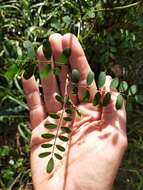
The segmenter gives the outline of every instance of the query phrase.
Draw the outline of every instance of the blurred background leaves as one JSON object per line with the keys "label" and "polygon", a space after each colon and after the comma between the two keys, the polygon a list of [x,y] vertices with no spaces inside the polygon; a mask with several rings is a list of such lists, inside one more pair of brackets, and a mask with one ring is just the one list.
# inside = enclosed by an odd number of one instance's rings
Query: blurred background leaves
{"label": "blurred background leaves", "polygon": [[[123,80],[127,81],[131,85],[136,85],[140,94],[143,94],[143,6],[142,1],[126,0],[60,0],[1,0],[0,3],[0,169],[0,185],[2,190],[23,189],[32,189],[31,180],[31,175],[29,163],[29,144],[31,133],[28,121],[28,110],[24,96],[20,78],[21,72],[20,68],[24,68],[27,63],[27,53],[26,48],[22,45],[27,41],[31,41],[35,51],[41,42],[51,34],[55,32],[59,32],[63,34],[70,32],[74,33],[78,38],[84,49],[91,67],[95,73],[95,77],[97,80],[100,71],[105,70],[114,77],[118,77]],[[119,190],[122,188],[126,190],[143,190],[143,131],[142,127],[143,119],[143,109],[141,105],[136,105],[131,99],[131,104],[128,105],[128,120],[127,131],[129,142],[129,147],[114,185],[114,190]],[[131,109],[134,112],[130,113]]]}

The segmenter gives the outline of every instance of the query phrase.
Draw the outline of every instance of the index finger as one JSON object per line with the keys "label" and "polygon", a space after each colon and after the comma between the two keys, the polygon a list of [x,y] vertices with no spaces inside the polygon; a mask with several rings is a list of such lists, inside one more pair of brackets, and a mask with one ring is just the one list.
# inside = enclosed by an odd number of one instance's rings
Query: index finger
{"label": "index finger", "polygon": [[[63,37],[63,44],[64,48],[67,47],[71,49],[71,55],[69,59],[69,64],[70,62],[71,69],[75,69],[79,70],[80,74],[80,80],[79,85],[85,85],[86,83],[86,79],[88,74],[91,69],[89,65],[84,52],[78,40],[75,35],[68,33],[70,34],[65,34]],[[90,95],[90,100],[92,100],[96,92],[97,86],[96,88],[95,80],[91,85],[89,89]],[[80,102],[82,99],[83,92],[83,88],[79,88],[79,92],[78,94]]]}

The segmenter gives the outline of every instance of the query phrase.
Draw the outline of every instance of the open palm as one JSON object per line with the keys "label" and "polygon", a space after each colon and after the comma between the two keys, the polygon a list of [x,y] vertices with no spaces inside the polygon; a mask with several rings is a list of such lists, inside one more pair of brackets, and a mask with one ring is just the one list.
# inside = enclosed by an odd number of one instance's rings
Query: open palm
{"label": "open palm", "polygon": [[[58,79],[57,79],[53,73],[49,74],[48,77],[41,80],[44,94],[44,104],[41,99],[39,91],[34,78],[33,77],[28,80],[23,79],[23,84],[30,111],[31,126],[33,127],[31,143],[31,163],[33,183],[36,190],[105,190],[111,189],[114,180],[124,152],[125,152],[127,145],[127,140],[125,127],[126,123],[126,115],[124,107],[117,111],[115,108],[115,101],[117,94],[116,92],[112,93],[110,104],[102,109],[98,106],[93,106],[91,102],[96,92],[96,85],[94,81],[89,89],[90,95],[90,101],[87,103],[83,103],[82,100],[83,89],[79,88],[78,95],[73,97],[69,89],[70,98],[82,113],[81,117],[74,118],[74,122],[70,122],[65,125],[72,127],[72,134],[62,161],[57,160],[55,164],[55,168],[52,173],[48,174],[45,169],[49,158],[47,157],[42,159],[37,156],[43,151],[40,145],[46,141],[40,135],[48,131],[44,127],[44,123],[51,123],[51,118],[46,117],[46,112],[53,112],[60,113],[62,108],[60,103],[55,99],[55,95],[58,94],[64,95],[64,90],[67,73],[69,73],[71,69],[78,69],[81,75],[80,82],[81,85],[85,84],[87,75],[90,70],[90,66],[89,66],[82,48],[75,36],[71,34],[67,34],[63,36],[59,34],[52,34],[49,39],[52,49],[54,60],[58,60],[58,57],[65,47],[71,48],[71,55],[69,61],[69,65],[62,66],[62,71]],[[38,50],[37,55],[39,62],[39,71],[43,68],[46,63],[42,50],[41,46]],[[105,84],[102,89],[103,93],[108,90],[112,79],[107,75]],[[63,146],[67,146],[64,143]]]}

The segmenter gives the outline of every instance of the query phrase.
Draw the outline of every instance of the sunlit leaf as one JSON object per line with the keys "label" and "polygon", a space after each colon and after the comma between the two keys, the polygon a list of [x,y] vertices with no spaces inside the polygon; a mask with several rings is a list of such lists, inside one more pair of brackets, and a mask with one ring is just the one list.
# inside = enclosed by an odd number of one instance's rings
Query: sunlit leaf
{"label": "sunlit leaf", "polygon": [[117,97],[116,102],[116,108],[117,110],[122,108],[123,102],[123,98],[121,94],[120,93]]}
{"label": "sunlit leaf", "polygon": [[113,90],[117,88],[119,84],[119,79],[118,78],[114,78],[111,82],[110,87],[111,90]]}
{"label": "sunlit leaf", "polygon": [[65,150],[65,148],[64,147],[60,145],[56,145],[57,149],[61,151],[62,152],[66,151]]}
{"label": "sunlit leaf", "polygon": [[83,96],[82,101],[84,102],[88,102],[89,98],[90,98],[90,94],[88,90],[86,90],[83,92]]}
{"label": "sunlit leaf", "polygon": [[50,124],[45,124],[44,127],[48,129],[53,129],[57,128],[57,125],[56,124],[48,123]]}
{"label": "sunlit leaf", "polygon": [[43,67],[45,68],[42,68],[41,72],[40,70],[40,75],[41,79],[46,78],[52,70],[51,67],[51,66],[52,65],[48,64]]}
{"label": "sunlit leaf", "polygon": [[127,91],[128,87],[128,83],[126,81],[122,81],[120,84],[119,89],[120,92],[124,92]]}
{"label": "sunlit leaf", "polygon": [[58,62],[61,64],[66,64],[71,54],[71,49],[69,48],[65,48],[61,54],[60,55]]}
{"label": "sunlit leaf", "polygon": [[54,155],[58,160],[62,160],[62,156],[56,153],[54,153]]}
{"label": "sunlit leaf", "polygon": [[45,133],[41,135],[43,138],[47,139],[54,138],[56,136],[54,135],[55,134]]}
{"label": "sunlit leaf", "polygon": [[69,140],[68,137],[64,136],[59,136],[59,139],[65,142],[67,142]]}
{"label": "sunlit leaf", "polygon": [[66,133],[71,133],[72,132],[70,128],[65,126],[61,126],[61,130]]}
{"label": "sunlit leaf", "polygon": [[13,79],[14,77],[18,72],[18,68],[16,64],[12,64],[7,70],[4,75],[4,76],[9,80]]}
{"label": "sunlit leaf", "polygon": [[98,85],[99,89],[104,85],[106,78],[106,73],[104,72],[100,72],[98,79]]}
{"label": "sunlit leaf", "polygon": [[80,78],[80,73],[77,69],[73,69],[72,71],[71,78],[72,82],[77,83],[79,82]]}
{"label": "sunlit leaf", "polygon": [[136,94],[138,90],[137,85],[134,85],[130,86],[130,87],[128,92],[130,96],[135,95]]}
{"label": "sunlit leaf", "polygon": [[46,39],[44,39],[43,42],[43,51],[44,55],[47,60],[51,59],[52,53],[51,47],[49,41]]}
{"label": "sunlit leaf", "polygon": [[44,148],[50,148],[54,145],[48,143],[46,144],[42,144],[41,147]]}
{"label": "sunlit leaf", "polygon": [[40,153],[39,156],[41,158],[43,158],[48,156],[52,153],[50,152],[42,152],[44,153]]}
{"label": "sunlit leaf", "polygon": [[61,117],[55,113],[49,113],[49,115],[51,118],[58,119]]}
{"label": "sunlit leaf", "polygon": [[143,105],[143,95],[136,95],[135,97],[135,101],[139,104]]}
{"label": "sunlit leaf", "polygon": [[87,81],[87,85],[91,85],[94,80],[94,72],[90,71],[87,76],[86,83]]}
{"label": "sunlit leaf", "polygon": [[100,92],[97,92],[94,97],[93,102],[94,107],[95,106],[99,104],[100,102],[101,95]]}
{"label": "sunlit leaf", "polygon": [[54,165],[54,160],[52,156],[48,162],[47,167],[47,172],[50,173],[53,171]]}
{"label": "sunlit leaf", "polygon": [[36,57],[35,51],[33,45],[31,41],[24,41],[23,45],[26,50],[27,50],[27,54],[30,59],[30,60],[34,60]]}
{"label": "sunlit leaf", "polygon": [[104,96],[102,104],[103,106],[107,106],[109,104],[111,97],[110,92],[107,92]]}

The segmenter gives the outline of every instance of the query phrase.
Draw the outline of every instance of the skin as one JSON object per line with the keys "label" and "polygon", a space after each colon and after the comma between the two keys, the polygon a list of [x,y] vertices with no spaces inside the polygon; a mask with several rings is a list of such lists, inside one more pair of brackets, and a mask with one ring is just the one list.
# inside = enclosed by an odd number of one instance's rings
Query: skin
{"label": "skin", "polygon": [[[68,91],[70,97],[74,103],[80,110],[82,114],[81,118],[79,117],[74,117],[72,122],[65,123],[65,125],[71,127],[72,131],[70,142],[61,144],[67,148],[61,161],[55,159],[55,167],[52,173],[48,174],[46,171],[46,167],[49,157],[43,158],[39,158],[38,156],[43,150],[40,145],[48,140],[41,138],[41,134],[49,131],[43,127],[45,123],[53,122],[57,124],[58,121],[53,120],[45,115],[49,112],[61,113],[62,106],[55,98],[56,93],[63,95],[64,94],[65,82],[67,73],[69,73],[71,69],[77,69],[81,72],[80,83],[85,85],[87,73],[91,70],[84,53],[83,49],[75,36],[71,34],[62,35],[55,33],[48,38],[52,48],[52,54],[55,61],[57,61],[60,54],[65,47],[70,47],[72,52],[69,61],[69,65],[65,65],[62,67],[62,71],[58,79],[60,83],[57,83],[56,77],[51,73],[48,77],[41,80],[44,97],[44,102],[41,98],[34,76],[27,80],[23,79],[23,85],[27,100],[30,112],[31,125],[33,130],[32,132],[31,145],[31,163],[33,183],[35,190],[109,190],[111,189],[119,167],[125,151],[127,147],[126,124],[126,114],[124,106],[119,110],[115,110],[115,103],[118,92],[111,92],[111,100],[108,106],[102,108],[98,106],[93,106],[91,102],[96,92],[96,85],[94,81],[89,89],[90,93],[90,99],[88,103],[83,103],[82,98],[83,88],[79,87],[78,95],[73,97],[69,88]],[[39,71],[47,64],[42,62],[46,60],[40,46],[37,52],[37,57],[39,61]],[[106,81],[101,90],[103,96],[105,92],[109,91],[109,87],[112,79],[110,76],[106,76]],[[63,142],[57,141],[59,143]]]}

